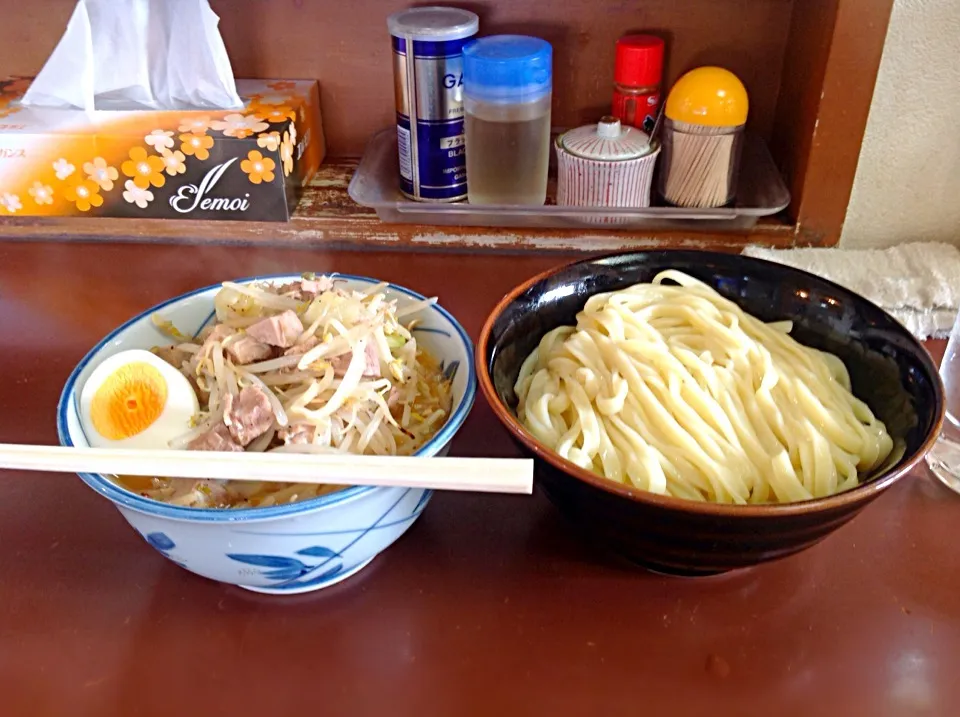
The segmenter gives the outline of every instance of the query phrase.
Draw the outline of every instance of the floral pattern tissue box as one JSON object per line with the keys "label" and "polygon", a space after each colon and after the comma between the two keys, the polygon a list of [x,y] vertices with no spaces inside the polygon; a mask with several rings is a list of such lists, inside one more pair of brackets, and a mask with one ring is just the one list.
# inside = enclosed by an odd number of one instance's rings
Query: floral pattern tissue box
{"label": "floral pattern tissue box", "polygon": [[236,80],[237,90],[244,102],[244,109],[217,111],[83,111],[20,106],[19,100],[31,81],[25,77],[0,82],[0,216],[94,216],[220,220],[288,221],[302,188],[313,176],[325,154],[319,102],[319,88],[315,81],[267,80]]}

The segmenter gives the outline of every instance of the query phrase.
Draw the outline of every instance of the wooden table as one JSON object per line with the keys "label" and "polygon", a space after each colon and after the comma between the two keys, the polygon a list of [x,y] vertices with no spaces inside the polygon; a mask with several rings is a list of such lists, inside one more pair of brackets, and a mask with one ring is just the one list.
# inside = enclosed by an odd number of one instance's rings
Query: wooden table
{"label": "wooden table", "polygon": [[[960,498],[944,489],[923,469],[906,478],[823,544],[779,563],[714,578],[674,579],[639,571],[594,554],[572,537],[544,496],[439,495],[410,532],[359,575],[326,591],[295,597],[267,597],[201,579],[163,559],[136,535],[109,503],[69,476],[4,473],[0,503],[0,715],[48,716],[301,715],[634,715],[960,715]],[[488,309],[511,286],[559,261],[558,257],[371,253],[156,245],[0,243],[0,441],[56,443],[54,405],[71,368],[100,337],[128,317],[167,297],[225,278],[283,271],[341,271],[381,277],[439,297],[475,339]],[[513,455],[515,450],[480,396],[474,411],[453,444],[458,455]]]}

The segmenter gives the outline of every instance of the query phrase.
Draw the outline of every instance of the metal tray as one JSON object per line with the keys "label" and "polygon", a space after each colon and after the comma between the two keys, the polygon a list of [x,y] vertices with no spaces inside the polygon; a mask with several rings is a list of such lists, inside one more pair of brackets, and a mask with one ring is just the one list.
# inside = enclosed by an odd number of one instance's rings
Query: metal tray
{"label": "metal tray", "polygon": [[663,206],[641,208],[556,207],[555,157],[551,156],[551,168],[547,202],[544,206],[491,205],[477,206],[465,202],[451,203],[425,203],[409,200],[401,194],[398,184],[398,160],[396,131],[392,128],[377,133],[372,137],[348,188],[351,198],[361,205],[374,208],[383,222],[441,225],[534,228],[571,228],[607,226],[612,229],[654,229],[728,231],[740,231],[751,228],[760,217],[776,214],[789,205],[790,194],[763,140],[747,132],[744,142],[737,198],[733,206],[714,209],[691,209]]}

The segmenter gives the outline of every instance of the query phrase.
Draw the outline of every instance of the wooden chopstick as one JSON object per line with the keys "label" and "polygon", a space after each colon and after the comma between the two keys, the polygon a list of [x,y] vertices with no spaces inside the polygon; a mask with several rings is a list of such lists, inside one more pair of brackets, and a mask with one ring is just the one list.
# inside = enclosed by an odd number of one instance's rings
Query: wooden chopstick
{"label": "wooden chopstick", "polygon": [[0,444],[0,469],[208,479],[423,488],[441,490],[532,494],[533,463],[531,459],[341,455],[277,452],[257,453],[85,448],[13,444]]}

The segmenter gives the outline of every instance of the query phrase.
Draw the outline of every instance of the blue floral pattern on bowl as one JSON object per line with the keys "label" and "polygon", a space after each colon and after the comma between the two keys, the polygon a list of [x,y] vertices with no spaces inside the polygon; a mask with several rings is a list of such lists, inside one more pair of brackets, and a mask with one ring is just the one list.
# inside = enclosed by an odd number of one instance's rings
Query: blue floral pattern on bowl
{"label": "blue floral pattern on bowl", "polygon": [[176,546],[175,542],[164,533],[157,531],[146,534],[142,536],[150,545],[164,556],[182,567],[187,566],[181,561],[171,557],[170,553]]}
{"label": "blue floral pattern on bowl", "polygon": [[[274,590],[300,590],[306,587],[317,586],[340,579],[344,566],[343,553],[324,546],[314,545],[295,551],[295,555],[323,559],[317,564],[307,564],[298,558],[268,554],[249,554],[227,553],[226,558],[245,564],[267,569],[258,571],[258,576],[275,582],[270,586]],[[362,530],[355,531],[356,535],[341,550],[346,552],[387,521],[388,516],[411,496],[417,493],[410,488],[402,490],[399,496],[373,524]],[[430,498],[432,491],[423,491],[411,513],[397,522],[409,523],[417,518]]]}
{"label": "blue floral pattern on bowl", "polygon": [[[261,576],[277,583],[271,586],[275,589],[298,589],[310,586],[319,586],[336,578],[343,571],[343,564],[340,553],[322,546],[310,546],[297,551],[297,555],[323,559],[317,564],[308,564],[297,558],[273,555],[251,554],[226,554],[231,560],[265,569],[259,572]],[[315,575],[316,571],[322,571]]]}
{"label": "blue floral pattern on bowl", "polygon": [[144,536],[147,542],[157,550],[166,556],[168,556],[169,551],[176,547],[174,542],[165,534],[161,532],[153,532]]}
{"label": "blue floral pattern on bowl", "polygon": [[428,333],[432,333],[444,336],[449,337],[451,336],[450,332],[443,329],[435,328],[431,327],[417,326],[410,330],[414,333],[421,332]]}
{"label": "blue floral pattern on bowl", "polygon": [[440,370],[443,380],[450,382],[454,380],[460,365],[459,361],[454,360],[447,364],[441,360],[440,366]]}

